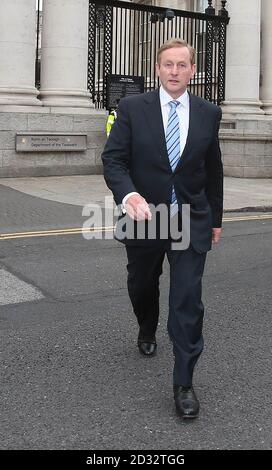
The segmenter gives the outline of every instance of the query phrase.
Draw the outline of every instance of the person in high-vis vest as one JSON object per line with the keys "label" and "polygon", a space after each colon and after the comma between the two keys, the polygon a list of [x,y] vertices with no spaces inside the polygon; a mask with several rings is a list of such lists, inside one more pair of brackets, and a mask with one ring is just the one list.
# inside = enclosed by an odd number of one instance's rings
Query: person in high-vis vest
{"label": "person in high-vis vest", "polygon": [[106,127],[107,137],[109,137],[112,127],[117,117],[117,113],[116,109],[112,109],[109,114],[106,124]]}

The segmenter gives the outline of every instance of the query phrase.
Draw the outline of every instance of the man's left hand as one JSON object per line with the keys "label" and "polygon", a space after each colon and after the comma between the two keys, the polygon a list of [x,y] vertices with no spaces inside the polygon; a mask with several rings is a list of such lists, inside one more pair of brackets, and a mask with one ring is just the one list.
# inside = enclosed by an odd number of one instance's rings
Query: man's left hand
{"label": "man's left hand", "polygon": [[213,228],[212,231],[212,242],[216,244],[218,243],[221,237],[222,228]]}

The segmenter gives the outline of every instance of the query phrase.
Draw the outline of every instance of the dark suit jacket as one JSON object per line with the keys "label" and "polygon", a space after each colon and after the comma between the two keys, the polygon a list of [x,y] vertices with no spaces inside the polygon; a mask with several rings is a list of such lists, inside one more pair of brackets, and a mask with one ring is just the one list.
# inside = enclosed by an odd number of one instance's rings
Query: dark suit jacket
{"label": "dark suit jacket", "polygon": [[[116,204],[121,204],[124,196],[130,192],[135,191],[144,197],[148,203],[152,203],[156,206],[161,203],[170,204],[173,184],[180,210],[183,203],[191,205],[191,243],[195,250],[200,253],[208,251],[211,247],[212,227],[221,227],[223,206],[223,171],[218,136],[219,127],[221,116],[221,109],[215,105],[199,97],[189,94],[190,102],[190,114],[188,135],[185,147],[175,171],[173,173],[168,158],[159,97],[159,90],[125,98],[120,101],[118,108],[118,116],[107,141],[102,156],[105,181],[113,193]],[[125,243],[138,244],[137,240],[124,240]],[[151,242],[142,240],[141,244]]]}

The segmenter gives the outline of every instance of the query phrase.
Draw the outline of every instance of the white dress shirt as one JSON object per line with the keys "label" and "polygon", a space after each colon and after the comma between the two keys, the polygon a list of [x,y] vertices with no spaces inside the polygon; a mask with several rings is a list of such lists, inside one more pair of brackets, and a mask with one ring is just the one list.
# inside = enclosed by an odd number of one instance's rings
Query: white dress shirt
{"label": "white dress shirt", "polygon": [[162,115],[163,119],[163,123],[165,134],[166,135],[169,114],[171,108],[169,102],[172,101],[178,101],[180,104],[176,107],[176,111],[179,118],[180,134],[180,153],[182,154],[185,146],[188,134],[189,124],[189,95],[187,90],[178,98],[174,100],[164,89],[161,85],[159,93]]}
{"label": "white dress shirt", "polygon": [[[174,101],[179,101],[180,104],[176,107],[176,110],[179,118],[180,132],[180,153],[182,154],[185,146],[188,134],[189,124],[189,108],[190,110],[189,101],[189,95],[187,90],[179,97],[175,100],[169,95],[162,86],[160,86],[159,95],[165,135],[167,130],[168,118],[171,108],[169,102],[174,100]],[[135,194],[139,194],[136,192],[129,192],[123,199],[122,203],[123,209],[124,214],[125,212],[124,205],[129,197]]]}

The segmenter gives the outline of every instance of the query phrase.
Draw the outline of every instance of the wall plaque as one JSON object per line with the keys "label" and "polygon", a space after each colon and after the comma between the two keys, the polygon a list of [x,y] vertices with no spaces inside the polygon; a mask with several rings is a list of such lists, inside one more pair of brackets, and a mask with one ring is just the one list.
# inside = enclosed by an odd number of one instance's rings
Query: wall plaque
{"label": "wall plaque", "polygon": [[120,99],[120,98],[141,93],[144,93],[144,76],[119,75],[112,75],[107,75],[107,83],[106,106],[107,109],[116,108]]}
{"label": "wall plaque", "polygon": [[16,152],[42,152],[81,151],[87,150],[87,135],[83,134],[43,133],[28,133],[16,133]]}

